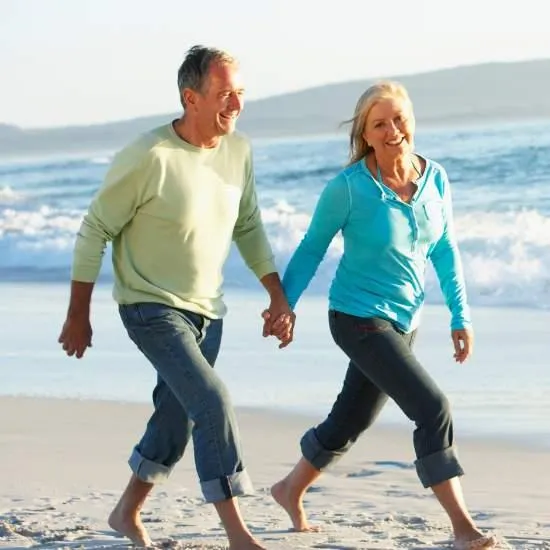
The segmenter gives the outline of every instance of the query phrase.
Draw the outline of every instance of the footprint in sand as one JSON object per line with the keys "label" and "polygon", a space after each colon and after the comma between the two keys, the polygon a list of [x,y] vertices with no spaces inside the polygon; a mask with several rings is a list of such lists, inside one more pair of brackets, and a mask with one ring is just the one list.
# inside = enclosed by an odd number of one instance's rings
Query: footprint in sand
{"label": "footprint in sand", "polygon": [[496,514],[481,512],[476,512],[471,514],[474,520],[477,521],[483,521],[493,519],[496,517]]}
{"label": "footprint in sand", "polygon": [[409,470],[415,468],[414,464],[406,462],[394,461],[375,461],[374,465],[385,468],[394,469],[402,469]]}
{"label": "footprint in sand", "polygon": [[391,461],[376,461],[371,464],[377,468],[366,468],[361,470],[357,472],[352,472],[346,475],[350,478],[366,477],[370,477],[382,474],[386,470],[409,470],[414,469],[414,464],[406,462],[395,461]]}
{"label": "footprint in sand", "polygon": [[378,475],[382,473],[382,471],[380,471],[364,469],[358,472],[354,472],[347,474],[348,479],[349,478],[355,478],[370,477]]}

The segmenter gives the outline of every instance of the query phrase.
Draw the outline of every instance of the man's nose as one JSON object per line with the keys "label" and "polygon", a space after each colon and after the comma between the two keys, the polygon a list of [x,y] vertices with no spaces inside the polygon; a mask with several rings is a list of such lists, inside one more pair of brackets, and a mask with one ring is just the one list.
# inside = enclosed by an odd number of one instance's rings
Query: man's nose
{"label": "man's nose", "polygon": [[231,110],[239,111],[242,109],[243,103],[243,96],[240,94],[236,93],[232,93],[230,96],[229,101],[229,106]]}

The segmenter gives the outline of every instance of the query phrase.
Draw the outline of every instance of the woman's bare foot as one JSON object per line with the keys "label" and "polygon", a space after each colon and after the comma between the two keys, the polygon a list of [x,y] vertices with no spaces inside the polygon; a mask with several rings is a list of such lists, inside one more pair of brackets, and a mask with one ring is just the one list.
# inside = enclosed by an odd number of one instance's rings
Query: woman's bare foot
{"label": "woman's bare foot", "polygon": [[108,519],[108,523],[111,528],[129,539],[135,546],[142,547],[151,547],[153,543],[146,530],[141,520],[139,513],[137,515],[125,514],[118,504],[111,513]]}
{"label": "woman's bare foot", "polygon": [[475,529],[466,533],[455,534],[455,540],[453,546],[454,550],[479,550],[487,548],[494,548],[498,542],[495,536],[491,535],[483,535],[479,530]]}
{"label": "woman's bare foot", "polygon": [[295,531],[300,532],[317,532],[320,530],[318,526],[311,526],[308,521],[300,495],[293,495],[286,478],[273,485],[271,489],[271,494],[275,501],[286,511],[290,518]]}
{"label": "woman's bare foot", "polygon": [[236,540],[230,541],[229,550],[266,550],[266,548],[260,544],[257,540],[250,536],[244,539],[240,540]]}

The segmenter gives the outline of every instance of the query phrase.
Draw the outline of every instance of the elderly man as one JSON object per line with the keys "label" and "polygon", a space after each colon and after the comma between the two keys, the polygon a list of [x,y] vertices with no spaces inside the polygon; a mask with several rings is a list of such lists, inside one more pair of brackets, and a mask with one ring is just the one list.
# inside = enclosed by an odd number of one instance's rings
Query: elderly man
{"label": "elderly man", "polygon": [[59,341],[68,355],[80,358],[91,344],[90,301],[107,241],[113,242],[114,293],[123,323],[131,339],[156,369],[159,378],[153,395],[154,409],[144,434],[130,456],[131,479],[109,519],[110,526],[142,547],[152,544],[140,518],[140,511],[154,484],[165,480],[184,452],[188,442],[193,436],[196,467],[205,501],[213,503],[227,532],[230,550],[262,549],[243,522],[235,497],[251,492],[251,483],[244,465],[235,415],[225,386],[213,368],[220,346],[225,308],[222,298],[222,268],[234,240],[244,260],[270,294],[270,319],[263,331],[279,337],[282,348],[292,340],[293,315],[286,300],[263,227],[256,197],[254,173],[249,142],[233,130],[244,103],[238,63],[231,55],[216,49],[197,46],[190,49],[178,73],[178,84],[184,111],[181,118],[147,133],[117,154],[102,186],[92,202],[82,224],[75,245],[70,303]]}

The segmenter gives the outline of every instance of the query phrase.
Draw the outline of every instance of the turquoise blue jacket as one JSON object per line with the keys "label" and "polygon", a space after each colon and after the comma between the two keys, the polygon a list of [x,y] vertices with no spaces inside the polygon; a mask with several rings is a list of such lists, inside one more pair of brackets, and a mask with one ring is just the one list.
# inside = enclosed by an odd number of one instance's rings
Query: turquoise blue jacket
{"label": "turquoise blue jacket", "polygon": [[426,159],[426,168],[417,183],[418,189],[410,203],[403,202],[395,192],[371,175],[363,160],[349,166],[328,182],[319,199],[306,234],[290,260],[283,278],[283,284],[290,304],[293,309],[313,277],[331,242],[338,232],[342,233],[344,249],[329,291],[329,308],[360,317],[380,317],[393,321],[403,332],[409,332],[418,327],[420,313],[425,297],[425,274],[428,261],[432,262],[451,315],[451,329],[465,328],[471,324],[462,266],[453,225],[451,190],[446,171],[436,162]]}

